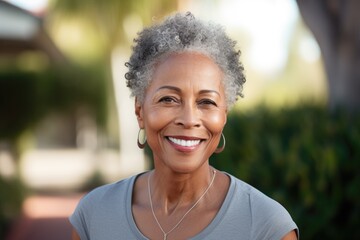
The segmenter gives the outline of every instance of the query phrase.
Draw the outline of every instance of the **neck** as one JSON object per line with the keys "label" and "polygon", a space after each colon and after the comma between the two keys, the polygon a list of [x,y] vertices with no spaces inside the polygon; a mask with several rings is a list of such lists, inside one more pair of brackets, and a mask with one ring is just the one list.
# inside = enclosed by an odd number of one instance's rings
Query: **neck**
{"label": "neck", "polygon": [[176,210],[176,209],[184,207],[185,208],[192,204],[200,197],[210,184],[212,179],[214,175],[213,168],[207,165],[197,171],[192,173],[183,173],[163,172],[156,169],[151,176],[150,183],[152,191],[152,196],[155,208],[161,208],[165,213],[170,214]]}

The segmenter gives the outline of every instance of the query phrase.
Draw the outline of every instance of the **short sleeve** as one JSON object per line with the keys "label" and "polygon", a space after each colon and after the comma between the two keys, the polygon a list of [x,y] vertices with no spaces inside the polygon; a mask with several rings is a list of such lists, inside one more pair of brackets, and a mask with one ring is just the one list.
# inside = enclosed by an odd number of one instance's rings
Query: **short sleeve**
{"label": "short sleeve", "polygon": [[251,209],[253,217],[251,239],[259,239],[279,240],[292,230],[296,230],[299,237],[298,228],[288,212],[283,206],[274,200],[261,193],[255,190],[251,200],[252,209]]}
{"label": "short sleeve", "polygon": [[74,212],[69,218],[70,222],[77,232],[81,239],[82,240],[90,240],[90,236],[89,232],[90,228],[91,220],[95,210],[96,210],[96,206],[98,201],[102,197],[104,192],[104,188],[97,188],[92,191],[84,196],[80,201],[77,206]]}
{"label": "short sleeve", "polygon": [[85,209],[89,209],[87,200],[86,195],[85,197],[81,199],[74,212],[69,218],[69,220],[72,225],[80,237],[81,240],[90,240],[89,236],[87,220],[88,211],[84,210]]}

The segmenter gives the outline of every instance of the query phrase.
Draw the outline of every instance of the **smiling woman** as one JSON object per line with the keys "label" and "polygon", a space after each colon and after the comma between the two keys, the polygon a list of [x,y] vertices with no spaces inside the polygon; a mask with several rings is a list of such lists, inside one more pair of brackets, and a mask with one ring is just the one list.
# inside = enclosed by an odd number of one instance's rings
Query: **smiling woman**
{"label": "smiling woman", "polygon": [[[228,38],[222,27],[197,20],[190,13],[171,16],[162,23],[143,30],[139,35],[130,60],[127,64],[129,71],[126,75],[127,83],[135,97],[135,112],[141,133],[145,132],[147,143],[152,150],[155,169],[118,182],[95,189],[82,199],[70,220],[74,228],[74,239],[228,239],[297,239],[298,232],[297,227],[286,210],[278,203],[263,194],[251,186],[227,173],[219,171],[209,165],[209,157],[214,153],[219,153],[225,146],[218,146],[220,141],[225,145],[225,138],[222,133],[227,119],[227,112],[238,96],[242,96],[242,86],[245,81],[242,65],[239,61],[239,52],[235,51],[235,42]],[[144,141],[139,140],[139,147],[144,147]]]}
{"label": "smiling woman", "polygon": [[227,108],[224,90],[222,82],[223,75],[221,69],[209,58],[201,54],[187,52],[173,54],[159,62],[153,74],[151,83],[147,89],[143,104],[136,100],[136,112],[140,128],[146,129],[148,144],[153,151],[155,168],[164,171],[189,173],[197,171],[201,167],[205,167],[206,162],[217,147],[226,119]]}

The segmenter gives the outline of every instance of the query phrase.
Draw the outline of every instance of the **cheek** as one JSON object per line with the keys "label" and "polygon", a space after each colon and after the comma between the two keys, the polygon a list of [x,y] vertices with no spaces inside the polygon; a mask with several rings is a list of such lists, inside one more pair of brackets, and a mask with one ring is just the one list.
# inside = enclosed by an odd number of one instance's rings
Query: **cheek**
{"label": "cheek", "polygon": [[159,110],[155,108],[152,108],[145,112],[144,116],[146,116],[145,121],[145,125],[147,129],[147,131],[157,131],[161,130],[164,126],[168,124],[169,121],[169,117],[172,115],[167,111],[163,111],[165,110],[159,111]]}
{"label": "cheek", "polygon": [[226,122],[226,113],[224,112],[214,112],[212,113],[207,115],[205,119],[205,124],[210,131],[214,134],[220,134],[223,130],[224,126]]}
{"label": "cheek", "polygon": [[161,111],[155,108],[150,108],[152,109],[148,109],[148,111],[144,112],[144,117],[145,115],[144,121],[147,137],[147,143],[152,150],[154,154],[160,152],[161,150],[161,143],[160,145],[161,140],[159,138],[161,131],[168,125],[171,120],[169,116],[173,115],[167,112],[169,111]]}

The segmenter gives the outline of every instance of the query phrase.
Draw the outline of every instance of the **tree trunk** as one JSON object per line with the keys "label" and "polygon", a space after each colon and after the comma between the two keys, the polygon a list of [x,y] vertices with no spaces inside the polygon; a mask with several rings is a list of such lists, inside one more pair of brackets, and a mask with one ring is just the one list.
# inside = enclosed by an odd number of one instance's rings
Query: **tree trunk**
{"label": "tree trunk", "polygon": [[144,151],[139,149],[137,145],[137,138],[139,129],[135,113],[135,106],[134,99],[130,98],[130,90],[126,87],[125,74],[127,70],[124,64],[128,60],[126,51],[120,47],[113,49],[111,56],[111,64],[116,103],[118,112],[120,144],[120,171],[123,176],[129,176],[146,170],[146,165]]}
{"label": "tree trunk", "polygon": [[324,65],[328,80],[328,95],[329,105],[331,109],[342,107],[352,111],[360,111],[360,16],[359,12],[360,6],[360,1],[356,0],[297,0],[298,7],[305,23],[312,32],[320,47],[324,62]]}

